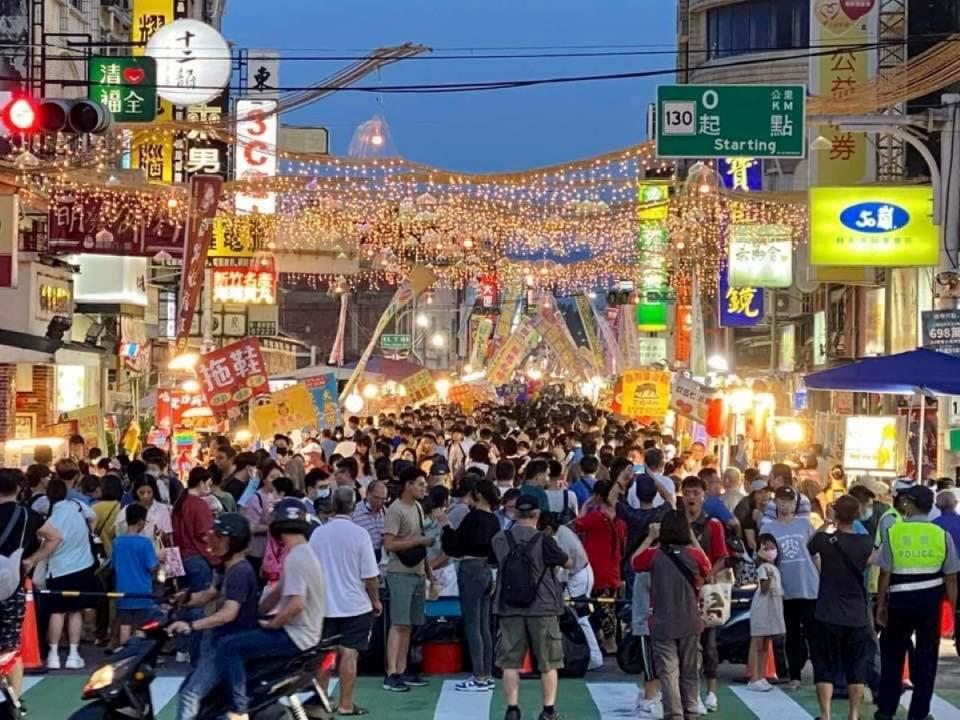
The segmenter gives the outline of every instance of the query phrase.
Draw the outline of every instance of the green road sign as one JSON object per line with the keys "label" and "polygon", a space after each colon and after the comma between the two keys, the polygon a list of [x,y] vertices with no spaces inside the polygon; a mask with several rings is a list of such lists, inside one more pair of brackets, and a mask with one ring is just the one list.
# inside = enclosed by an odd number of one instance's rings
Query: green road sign
{"label": "green road sign", "polygon": [[383,350],[392,351],[402,351],[411,349],[411,336],[408,334],[383,334],[380,339],[380,346]]}
{"label": "green road sign", "polygon": [[802,158],[805,154],[805,85],[674,85],[657,87],[656,154],[661,157],[694,158],[743,156],[754,158]]}
{"label": "green road sign", "polygon": [[151,122],[155,119],[157,103],[156,74],[156,62],[154,58],[145,56],[137,57],[93,56],[88,61],[89,99],[100,103],[110,110],[116,122]]}

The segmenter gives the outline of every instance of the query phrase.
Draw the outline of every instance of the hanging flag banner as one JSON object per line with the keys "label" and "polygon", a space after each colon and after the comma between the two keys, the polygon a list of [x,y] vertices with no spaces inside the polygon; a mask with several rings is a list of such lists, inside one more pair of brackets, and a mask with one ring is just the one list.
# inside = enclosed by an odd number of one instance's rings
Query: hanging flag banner
{"label": "hanging flag banner", "polygon": [[514,319],[521,299],[520,294],[514,289],[508,288],[503,293],[504,297],[500,315],[497,322],[494,335],[494,339],[497,343],[507,337],[510,333]]}
{"label": "hanging flag banner", "polygon": [[577,348],[570,337],[562,317],[552,309],[542,308],[539,313],[530,318],[530,322],[533,328],[542,336],[543,340],[553,353],[560,364],[573,378],[584,380],[590,379],[581,364]]}
{"label": "hanging flag banner", "polygon": [[328,360],[329,365],[342,366],[344,359],[344,346],[347,312],[347,306],[349,293],[344,292],[340,294],[340,305],[337,330]]}
{"label": "hanging flag banner", "polygon": [[398,311],[410,303],[415,297],[435,283],[436,276],[432,269],[424,266],[415,266],[409,273],[407,278],[396,291],[391,301],[381,316],[363,353],[340,395],[341,402],[350,394],[363,373],[380,336]]}
{"label": "hanging flag banner", "polygon": [[540,336],[532,325],[529,318],[525,318],[519,325],[514,333],[510,334],[491,360],[486,373],[486,379],[494,386],[506,385],[512,377],[514,372],[540,341]]}
{"label": "hanging flag banner", "polygon": [[261,437],[266,438],[278,433],[287,434],[294,430],[301,430],[305,428],[315,428],[317,424],[317,409],[314,402],[314,397],[306,385],[299,383],[270,394],[269,402],[252,407],[253,420]]}
{"label": "hanging flag banner", "polygon": [[586,339],[588,347],[593,357],[593,362],[597,369],[602,369],[605,367],[605,363],[599,340],[596,331],[594,321],[594,315],[590,300],[586,295],[578,295],[575,299],[576,306]]}
{"label": "hanging flag banner", "polygon": [[175,388],[159,388],[157,392],[157,399],[155,412],[157,428],[171,432],[183,427],[193,427],[192,418],[184,418],[184,414],[188,409],[203,407],[205,403],[202,393],[191,393]]}
{"label": "hanging flag banner", "polygon": [[478,296],[476,282],[472,280],[466,285],[464,302],[461,307],[458,331],[458,347],[461,353],[466,353],[469,341],[469,332],[472,315],[472,311]]}
{"label": "hanging flag banner", "polygon": [[606,375],[615,376],[624,365],[622,353],[615,334],[608,319],[610,307],[602,317],[600,312],[594,304],[590,302],[590,307],[603,345]]}
{"label": "hanging flag banner", "polygon": [[484,316],[479,319],[473,340],[473,346],[469,359],[469,363],[475,372],[483,368],[487,355],[491,334],[494,328],[494,322],[492,318]]}
{"label": "hanging flag banner", "polygon": [[764,292],[762,288],[747,287],[737,288],[730,285],[728,277],[727,265],[722,263],[719,270],[719,289],[718,296],[720,327],[752,327],[757,325],[764,319]]}
{"label": "hanging flag banner", "polygon": [[176,343],[178,352],[182,352],[186,346],[192,321],[203,284],[206,259],[212,235],[213,221],[216,214],[223,186],[223,178],[217,176],[197,175],[190,179],[190,197],[180,293],[177,305],[177,320]]}
{"label": "hanging flag banner", "polygon": [[241,409],[250,401],[269,394],[268,374],[257,338],[247,338],[201,356],[197,370],[204,398],[216,417],[238,419],[241,415]]}
{"label": "hanging flag banner", "polygon": [[677,305],[676,308],[674,328],[674,339],[675,343],[674,352],[675,361],[680,364],[689,364],[691,354],[692,314],[692,307],[688,305]]}
{"label": "hanging flag banner", "polygon": [[650,370],[628,370],[621,375],[620,411],[624,416],[644,422],[663,422],[669,408],[670,394],[670,373],[666,371]]}
{"label": "hanging flag banner", "polygon": [[436,394],[436,387],[430,372],[424,369],[405,379],[401,383],[406,390],[406,396],[405,398],[407,403],[419,403],[424,401]]}
{"label": "hanging flag banner", "polygon": [[636,307],[636,325],[638,330],[646,332],[660,332],[667,329],[667,297],[669,290],[667,285],[666,262],[669,249],[669,234],[666,223],[668,215],[669,184],[662,182],[640,182],[637,188],[637,263],[642,269],[637,280],[638,303]]}
{"label": "hanging flag banner", "polygon": [[691,321],[692,325],[691,334],[691,347],[690,368],[693,376],[705,377],[707,372],[707,350],[706,346],[704,321],[701,298],[701,290],[699,272],[694,272],[691,289],[692,304]]}
{"label": "hanging flag banner", "polygon": [[670,408],[678,414],[702,424],[706,422],[709,401],[714,395],[716,391],[697,382],[691,378],[677,374],[673,376],[670,397]]}
{"label": "hanging flag banner", "polygon": [[343,424],[341,409],[338,400],[338,385],[335,373],[326,373],[305,378],[301,381],[312,392],[320,429],[332,429]]}

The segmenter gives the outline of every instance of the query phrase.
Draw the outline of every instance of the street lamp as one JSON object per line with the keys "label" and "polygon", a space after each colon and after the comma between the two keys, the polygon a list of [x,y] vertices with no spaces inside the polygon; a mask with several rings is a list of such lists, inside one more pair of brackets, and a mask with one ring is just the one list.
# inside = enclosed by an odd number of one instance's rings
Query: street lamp
{"label": "street lamp", "polygon": [[361,412],[364,406],[364,398],[354,392],[345,397],[344,406],[347,411],[354,414]]}
{"label": "street lamp", "polygon": [[191,370],[196,366],[199,361],[199,354],[194,352],[187,352],[176,356],[169,361],[168,365],[168,369],[173,370]]}
{"label": "street lamp", "polygon": [[719,373],[725,373],[729,371],[729,362],[724,356],[715,354],[708,358],[707,365],[709,369]]}
{"label": "street lamp", "polygon": [[181,389],[185,392],[193,394],[200,392],[200,386],[198,381],[194,379],[186,379],[181,385]]}
{"label": "street lamp", "polygon": [[369,383],[365,385],[362,391],[363,397],[369,400],[375,399],[379,393],[379,387],[374,383]]}
{"label": "street lamp", "polygon": [[416,316],[415,320],[417,327],[422,328],[427,328],[429,325],[429,319],[426,314],[420,313]]}
{"label": "street lamp", "polygon": [[446,343],[446,336],[442,333],[436,332],[431,338],[431,345],[436,348],[441,348],[445,347]]}

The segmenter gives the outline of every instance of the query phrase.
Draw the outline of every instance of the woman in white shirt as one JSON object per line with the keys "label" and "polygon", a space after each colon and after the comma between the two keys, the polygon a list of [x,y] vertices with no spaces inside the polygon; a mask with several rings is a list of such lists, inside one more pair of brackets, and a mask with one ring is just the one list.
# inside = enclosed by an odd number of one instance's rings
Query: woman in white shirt
{"label": "woman in white shirt", "polygon": [[[147,509],[147,519],[141,535],[149,539],[157,546],[161,548],[170,545],[172,538],[172,522],[169,506],[159,500],[159,494],[155,479],[150,476],[144,476],[133,482],[133,491],[138,503]],[[119,512],[116,522],[118,535],[126,534],[126,521],[124,512]]]}
{"label": "woman in white shirt", "polygon": [[[67,487],[62,479],[53,476],[47,487],[50,510],[48,521],[62,536],[63,540],[48,561],[47,589],[53,591],[73,591],[83,593],[95,593],[100,590],[95,574],[94,559],[91,547],[90,532],[95,516],[91,508],[81,502],[67,498]],[[47,661],[48,669],[55,670],[61,668],[58,647],[66,621],[68,634],[69,652],[65,666],[69,669],[81,669],[85,665],[78,649],[82,633],[82,610],[96,606],[94,596],[65,597],[58,594],[53,594],[44,600],[46,609],[51,613],[48,628],[49,651]]]}

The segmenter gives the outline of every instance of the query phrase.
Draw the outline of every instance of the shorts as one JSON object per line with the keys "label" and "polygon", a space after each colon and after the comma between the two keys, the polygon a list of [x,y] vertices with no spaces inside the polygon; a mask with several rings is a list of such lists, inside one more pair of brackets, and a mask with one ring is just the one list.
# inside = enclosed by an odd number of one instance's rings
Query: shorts
{"label": "shorts", "polygon": [[137,628],[147,622],[152,617],[152,611],[147,608],[142,609],[117,609],[116,617],[119,625],[130,626]]}
{"label": "shorts", "polygon": [[815,683],[833,683],[838,671],[844,674],[848,684],[866,684],[868,673],[868,650],[874,642],[870,628],[842,626],[817,621],[810,646],[814,671]]}
{"label": "shorts", "polygon": [[521,669],[528,650],[531,650],[536,660],[538,669],[541,673],[562,668],[564,664],[563,642],[558,617],[554,616],[533,617],[517,616],[500,616],[499,621],[499,631],[496,646],[496,665],[502,669]]}
{"label": "shorts", "polygon": [[372,613],[366,613],[361,615],[344,617],[328,617],[324,619],[323,634],[324,640],[339,635],[338,645],[343,648],[363,652],[368,650],[373,618]]}
{"label": "shorts", "polygon": [[21,635],[26,606],[26,593],[22,585],[12,596],[0,603],[0,651],[19,650],[21,643]]}
{"label": "shorts", "polygon": [[387,573],[386,577],[390,603],[390,620],[392,625],[409,626],[423,625],[425,618],[424,614],[426,590],[424,576],[414,573]]}
{"label": "shorts", "polygon": [[[94,565],[90,565],[87,569],[54,578],[47,579],[47,591],[71,591],[83,593],[102,593],[102,588],[95,574]],[[44,610],[52,614],[81,612],[86,609],[95,608],[99,600],[99,596],[91,595],[72,597],[67,597],[57,594],[50,594],[43,597]]]}

